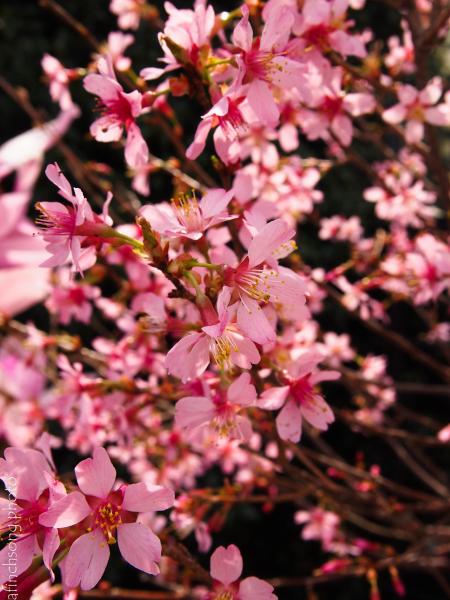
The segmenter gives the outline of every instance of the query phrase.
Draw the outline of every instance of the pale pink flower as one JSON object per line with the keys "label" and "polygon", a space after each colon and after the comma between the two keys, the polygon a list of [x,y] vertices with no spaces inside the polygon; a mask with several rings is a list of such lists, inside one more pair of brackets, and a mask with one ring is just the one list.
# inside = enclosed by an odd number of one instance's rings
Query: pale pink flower
{"label": "pale pink flower", "polygon": [[200,377],[208,367],[211,355],[218,366],[222,369],[231,369],[232,365],[247,369],[260,361],[260,355],[253,341],[241,333],[239,329],[232,321],[236,311],[236,305],[229,306],[231,295],[231,289],[225,286],[218,296],[217,305],[217,311],[211,310],[208,320],[210,324],[201,328],[201,332],[191,333],[181,339],[168,353],[166,359],[166,366],[170,374],[180,378],[184,382]]}
{"label": "pale pink flower", "polygon": [[358,242],[362,238],[363,230],[359,217],[355,216],[348,218],[339,215],[335,215],[329,218],[323,218],[320,222],[320,226],[319,237],[324,240],[332,239],[330,240],[348,241],[354,243]]}
{"label": "pale pink flower", "polygon": [[356,56],[363,59],[367,54],[362,35],[348,33],[348,29],[353,25],[353,21],[346,20],[346,12],[350,2],[346,0],[305,0],[301,13],[300,24],[296,24],[295,33],[303,39],[306,47],[312,47],[324,52],[331,49],[345,56]]}
{"label": "pale pink flower", "polygon": [[145,0],[111,0],[109,8],[112,13],[118,16],[118,24],[121,29],[137,29],[139,26],[142,10],[145,5]]}
{"label": "pale pink flower", "polygon": [[437,436],[440,441],[446,443],[450,442],[450,423],[443,428],[438,432]]}
{"label": "pale pink flower", "polygon": [[249,22],[249,8],[244,4],[241,8],[243,17],[236,26],[232,35],[233,44],[242,52],[236,58],[239,71],[238,79],[243,80],[244,84],[248,84],[245,93],[248,102],[261,124],[271,127],[277,126],[280,114],[280,110],[274,97],[274,92],[278,89],[288,89],[292,87],[304,86],[304,66],[288,57],[287,46],[294,21],[294,15],[288,7],[280,6],[272,11],[270,19],[266,22],[258,44],[254,44],[252,27]]}
{"label": "pale pink flower", "polygon": [[424,122],[439,126],[446,126],[450,125],[450,94],[445,95],[445,102],[439,103],[442,93],[442,81],[440,77],[434,77],[428,83],[423,90],[419,91],[411,85],[399,85],[397,92],[399,100],[399,103],[391,107],[383,112],[383,118],[387,123],[398,124],[407,120],[405,131],[405,138],[408,143],[413,144],[419,143],[423,139],[424,133]]}
{"label": "pale pink flower", "polygon": [[355,117],[373,112],[375,108],[375,99],[370,93],[345,93],[342,89],[343,70],[339,67],[327,69],[323,74],[323,82],[321,88],[321,92],[310,105],[313,110],[305,109],[300,110],[300,123],[308,139],[315,140],[319,138],[330,140],[330,130],[344,147],[350,145],[353,135],[353,128],[351,116]]}
{"label": "pale pink flower", "polygon": [[111,56],[106,58],[100,58],[97,62],[99,74],[90,74],[84,80],[84,87],[88,92],[98,96],[100,108],[103,115],[92,124],[90,129],[91,135],[99,142],[114,142],[120,140],[124,129],[126,133],[125,156],[126,163],[133,168],[138,168],[147,164],[149,155],[148,147],[136,122],[136,118],[143,113],[142,96],[138,89],[126,94],[121,85],[117,80],[111,62]]}
{"label": "pale pink flower", "polygon": [[391,75],[395,76],[401,73],[411,74],[416,70],[415,61],[414,46],[410,29],[406,20],[402,20],[401,25],[403,32],[402,40],[397,36],[390,37],[387,42],[388,43],[389,51],[385,56],[385,63],[388,68]]}
{"label": "pale pink flower", "polygon": [[129,564],[151,575],[157,575],[159,571],[158,563],[161,559],[161,544],[159,539],[148,527],[137,521],[138,513],[144,513],[165,510],[174,504],[174,494],[170,489],[160,486],[148,486],[143,483],[124,485],[113,491],[116,476],[116,472],[105,449],[100,447],[94,450],[93,457],[80,462],[74,470],[80,490],[85,496],[89,511],[85,522],[89,532],[76,539],[71,546],[63,567],[63,582],[69,588],[80,586],[82,590],[92,589],[98,582],[103,574],[110,556],[109,546],[117,542],[122,556]]}
{"label": "pale pink flower", "polygon": [[248,373],[242,373],[225,391],[218,386],[211,388],[206,381],[204,385],[204,396],[191,396],[182,398],[177,402],[175,410],[175,424],[186,432],[189,439],[197,439],[222,437],[239,439],[244,442],[248,441],[252,434],[252,428],[249,419],[238,414],[244,407],[253,405],[256,400],[256,392]]}
{"label": "pale pink flower", "polygon": [[96,259],[95,247],[91,244],[83,248],[83,243],[87,236],[94,236],[107,232],[110,228],[110,221],[106,211],[112,196],[108,196],[102,217],[94,214],[81,189],[72,187],[56,163],[47,166],[45,173],[50,181],[59,189],[59,194],[72,205],[67,206],[59,202],[38,202],[36,207],[42,215],[36,220],[41,227],[43,239],[47,244],[46,249],[52,256],[42,263],[42,267],[53,267],[64,264],[69,257],[76,271],[80,273],[94,264]]}
{"label": "pale pink flower", "polygon": [[287,225],[282,219],[277,219],[265,225],[253,238],[248,247],[248,253],[236,268],[228,267],[225,272],[225,283],[232,288],[235,297],[238,303],[237,310],[237,322],[241,331],[254,341],[261,344],[274,341],[276,336],[273,324],[269,322],[265,313],[260,305],[269,303],[279,308],[282,314],[293,320],[303,320],[308,314],[305,304],[306,300],[305,296],[306,286],[302,278],[289,269],[278,265],[278,260],[290,254],[296,247],[295,242],[291,239],[295,234],[295,230]]}
{"label": "pale pink flower", "polygon": [[326,332],[323,337],[323,344],[319,345],[320,352],[323,352],[327,359],[328,364],[333,367],[338,367],[343,362],[350,361],[354,359],[356,355],[355,351],[351,347],[351,337],[347,334],[343,334],[339,335],[333,332]]}
{"label": "pale pink flower", "polygon": [[234,194],[233,189],[227,192],[223,189],[218,188],[208,190],[198,203],[195,195],[181,195],[173,200],[171,204],[165,203],[144,205],[140,210],[140,214],[148,220],[154,230],[169,238],[186,237],[196,241],[201,238],[206,230],[220,223],[236,218],[228,214],[226,210],[228,205]]}
{"label": "pale pink flower", "polygon": [[205,51],[210,45],[210,39],[214,29],[216,17],[212,6],[207,6],[203,0],[198,0],[193,4],[193,9],[179,9],[170,2],[165,2],[164,7],[169,16],[165,24],[164,29],[158,36],[160,44],[164,52],[164,57],[160,60],[167,65],[163,68],[155,67],[144,68],[139,75],[147,80],[160,78],[163,74],[179,67],[178,57],[174,56],[169,46],[171,41],[181,49],[185,61],[189,61],[197,68],[202,68],[202,61]]}
{"label": "pale pink flower", "polygon": [[49,81],[49,89],[52,100],[58,102],[62,110],[69,110],[74,104],[69,91],[69,84],[75,71],[71,69],[66,69],[58,59],[47,53],[45,53],[41,61],[41,66],[45,74]]}
{"label": "pale pink flower", "polygon": [[107,46],[105,54],[110,56],[115,69],[119,71],[125,71],[129,69],[131,65],[131,58],[123,56],[125,51],[134,41],[134,36],[130,34],[125,34],[119,31],[115,31],[108,34]]}
{"label": "pale pink flower", "polygon": [[222,546],[217,548],[212,555],[210,567],[211,576],[215,582],[214,591],[208,596],[208,600],[277,600],[277,596],[273,592],[274,588],[268,583],[256,577],[248,577],[240,581],[238,581],[242,573],[243,567],[243,563],[242,556],[237,546],[232,544],[226,548]]}
{"label": "pale pink flower", "polygon": [[335,371],[318,371],[317,366],[322,359],[321,355],[310,350],[298,357],[295,362],[291,362],[283,373],[284,387],[272,387],[263,392],[258,402],[259,407],[266,410],[275,410],[282,409],[276,419],[277,430],[281,438],[296,443],[300,441],[302,430],[302,420],[306,419],[309,423],[318,429],[324,431],[334,420],[333,412],[315,386],[320,382],[338,379],[340,375]]}
{"label": "pale pink flower", "polygon": [[60,323],[64,325],[68,325],[72,319],[85,323],[89,323],[93,310],[91,301],[101,297],[101,292],[100,288],[83,283],[83,284],[73,281],[68,270],[58,273],[58,282],[54,284],[45,304],[49,311],[57,316]]}
{"label": "pale pink flower", "polygon": [[406,268],[413,276],[413,278],[416,282],[415,287],[414,302],[417,304],[423,304],[431,300],[436,300],[441,293],[450,288],[450,250],[448,245],[434,237],[433,235],[424,233],[418,236],[415,242],[415,251],[407,253],[405,264]]}
{"label": "pale pink flower", "polygon": [[340,524],[340,517],[335,513],[330,511],[326,511],[318,507],[308,511],[297,511],[294,516],[294,519],[297,524],[305,524],[302,530],[301,537],[305,540],[321,540],[323,548],[326,552],[336,535]]}
{"label": "pale pink flower", "polygon": [[[61,483],[55,482],[50,466],[42,453],[35,450],[9,447],[4,451],[5,458],[0,460],[0,477],[14,500],[14,510],[7,512],[8,500],[1,499],[0,530],[14,531],[18,537],[17,542],[17,576],[27,570],[36,554],[43,554],[44,563],[54,578],[51,568],[53,558],[60,545],[59,528],[71,526],[79,522],[86,516],[89,508],[82,494],[76,491],[68,494]],[[7,560],[9,549],[7,544],[0,552],[0,585],[8,581],[10,574]]]}

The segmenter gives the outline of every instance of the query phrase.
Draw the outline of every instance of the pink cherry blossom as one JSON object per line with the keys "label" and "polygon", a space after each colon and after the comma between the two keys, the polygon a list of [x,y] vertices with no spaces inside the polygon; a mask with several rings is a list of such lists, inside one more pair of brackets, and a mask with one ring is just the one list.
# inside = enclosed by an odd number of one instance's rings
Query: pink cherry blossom
{"label": "pink cherry blossom", "polygon": [[143,113],[142,96],[138,89],[126,94],[121,85],[117,80],[111,62],[111,57],[108,55],[107,59],[101,58],[97,61],[99,74],[90,74],[84,80],[84,87],[88,92],[98,96],[102,116],[92,124],[90,130],[93,137],[99,142],[111,142],[120,140],[124,129],[126,133],[125,152],[125,160],[130,167],[137,168],[144,166],[148,161],[149,154],[148,147],[136,122],[136,118]]}
{"label": "pink cherry blossom", "polygon": [[296,232],[282,220],[277,219],[264,226],[255,236],[249,244],[248,253],[236,268],[229,267],[225,273],[226,284],[232,287],[238,303],[237,312],[237,322],[240,330],[256,343],[264,343],[274,341],[275,336],[274,326],[269,321],[260,305],[269,303],[281,307],[281,312],[293,319],[302,320],[307,316],[307,310],[305,306],[305,283],[299,276],[289,269],[278,265],[278,260],[290,254],[295,247],[295,242],[291,239]]}
{"label": "pink cherry blossom", "polygon": [[217,582],[212,595],[208,596],[208,600],[220,600],[222,599],[237,600],[276,600],[277,596],[273,592],[273,587],[265,581],[255,577],[248,577],[238,582],[242,573],[243,565],[242,555],[236,545],[231,544],[226,548],[222,546],[217,548],[211,556],[211,564],[210,569],[212,578]]}
{"label": "pink cherry blossom", "polygon": [[109,229],[110,221],[106,213],[107,207],[111,199],[110,195],[107,200],[102,217],[94,214],[87,200],[79,188],[72,188],[69,182],[60,169],[57,163],[48,165],[45,172],[48,178],[59,190],[59,194],[73,206],[67,206],[59,202],[39,202],[35,206],[42,215],[36,220],[41,228],[43,238],[47,245],[46,249],[52,256],[42,263],[42,267],[52,267],[64,264],[69,257],[72,262],[74,269],[80,273],[94,264],[96,259],[95,249],[91,244],[83,248],[83,243],[87,236],[94,236],[105,232]]}
{"label": "pink cherry blossom", "polygon": [[311,351],[303,354],[294,362],[290,363],[287,369],[283,374],[284,386],[270,388],[263,392],[258,402],[258,406],[266,410],[273,410],[282,409],[276,419],[277,430],[281,438],[296,443],[300,441],[302,430],[302,420],[306,419],[309,423],[320,430],[326,430],[334,420],[333,412],[322,396],[315,387],[318,382],[339,379],[339,373],[335,371],[317,371],[317,366],[321,359],[320,355]]}
{"label": "pink cherry blossom", "polygon": [[405,138],[408,143],[413,144],[419,143],[423,139],[424,133],[424,122],[439,126],[446,126],[450,125],[450,95],[445,95],[445,102],[439,103],[442,93],[442,81],[438,76],[429,81],[427,85],[420,92],[411,85],[400,85],[397,91],[399,103],[387,109],[383,113],[383,118],[387,123],[398,124],[407,120],[405,131]]}
{"label": "pink cherry blossom", "polygon": [[231,289],[225,286],[219,294],[217,302],[217,311],[211,310],[209,318],[210,324],[203,326],[200,332],[190,333],[173,346],[166,356],[166,366],[169,373],[179,378],[184,382],[198,377],[203,374],[210,362],[210,354],[219,368],[224,369],[229,369],[234,365],[248,370],[252,364],[257,364],[260,360],[260,355],[253,341],[243,334],[233,322],[237,307],[235,305],[229,306],[231,295]]}
{"label": "pink cherry blossom", "polygon": [[156,205],[149,204],[142,207],[140,212],[149,222],[154,230],[169,238],[186,237],[193,240],[197,240],[201,238],[206,230],[216,225],[237,217],[228,214],[226,209],[234,194],[233,189],[227,192],[223,189],[218,188],[210,190],[204,194],[199,202],[194,195],[181,195],[174,199],[171,204],[163,203]]}
{"label": "pink cherry blossom", "polygon": [[[86,520],[87,533],[79,536],[71,546],[68,554],[64,561],[63,573],[65,585],[71,588],[80,586],[82,590],[92,589],[98,582],[103,574],[110,556],[109,546],[117,542],[123,558],[133,566],[147,573],[155,575],[159,573],[158,563],[161,558],[161,544],[158,538],[148,527],[137,521],[137,514],[167,509],[173,504],[174,496],[170,489],[159,486],[148,487],[143,483],[124,485],[114,491],[116,472],[104,448],[95,448],[93,457],[80,462],[75,469],[78,484],[81,491],[85,496],[89,511]],[[52,522],[51,517],[46,520]]]}
{"label": "pink cherry blossom", "polygon": [[181,398],[177,403],[175,411],[175,424],[188,434],[189,439],[193,439],[210,436],[214,438],[218,437],[237,438],[247,442],[250,438],[252,433],[251,423],[247,417],[237,414],[246,406],[250,406],[256,402],[256,392],[248,373],[243,373],[233,381],[226,391],[218,387],[214,389],[205,382],[203,396]]}
{"label": "pink cherry blossom", "polygon": [[[0,477],[14,500],[14,510],[5,512],[5,506],[9,501],[2,499],[2,513],[0,523],[0,529],[14,531],[17,536],[17,554],[20,558],[17,562],[16,577],[27,570],[36,554],[43,554],[44,563],[54,578],[51,567],[54,556],[60,545],[60,537],[58,529],[73,525],[81,521],[86,515],[89,508],[82,494],[76,491],[68,494],[63,485],[54,481],[50,466],[42,453],[31,449],[7,448],[4,453],[5,458],[0,460]],[[0,552],[0,585],[9,579],[9,572],[7,559],[9,550],[7,545]]]}

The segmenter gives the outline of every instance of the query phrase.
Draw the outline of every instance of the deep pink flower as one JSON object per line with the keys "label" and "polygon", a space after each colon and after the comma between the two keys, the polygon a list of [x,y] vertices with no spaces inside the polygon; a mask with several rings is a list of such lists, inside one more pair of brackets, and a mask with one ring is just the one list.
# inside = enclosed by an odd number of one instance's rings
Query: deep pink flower
{"label": "deep pink flower", "polygon": [[334,420],[333,412],[322,396],[315,387],[318,382],[339,379],[339,373],[335,371],[320,371],[316,368],[322,357],[318,354],[310,350],[297,358],[295,362],[291,363],[283,374],[286,385],[279,387],[273,387],[263,392],[258,402],[259,407],[268,410],[275,410],[282,409],[276,419],[277,431],[282,439],[297,443],[301,438],[303,418],[320,430],[326,430]]}
{"label": "deep pink flower", "polygon": [[[0,499],[0,531],[13,531],[17,536],[17,576],[27,570],[36,554],[42,554],[45,565],[53,575],[51,567],[53,558],[60,545],[59,529],[79,523],[86,515],[89,508],[81,492],[67,493],[63,485],[55,481],[50,466],[42,453],[31,449],[7,448],[4,453],[5,458],[0,460],[0,477],[14,500],[11,508],[9,506],[10,500]],[[0,552],[0,585],[9,579],[8,555],[9,549],[7,545]]]}
{"label": "deep pink flower", "polygon": [[81,246],[87,236],[93,236],[104,233],[108,230],[111,223],[107,213],[107,208],[113,196],[109,195],[105,204],[102,217],[94,214],[87,200],[79,188],[73,188],[56,163],[47,166],[45,173],[50,181],[59,189],[59,194],[72,205],[68,206],[58,202],[38,202],[36,207],[42,215],[36,220],[41,227],[43,239],[47,244],[46,249],[52,256],[40,265],[44,267],[53,267],[64,264],[69,257],[75,269],[80,273],[94,264],[96,259],[96,253],[93,245]]}
{"label": "deep pink flower", "polygon": [[111,61],[111,57],[98,59],[98,66],[99,74],[90,74],[84,80],[84,88],[89,92],[99,97],[99,108],[103,115],[92,124],[90,130],[93,137],[99,142],[111,142],[121,140],[124,128],[127,136],[125,146],[125,158],[128,165],[133,168],[138,168],[147,164],[149,155],[148,147],[136,122],[136,118],[143,112],[142,95],[137,89],[127,94],[116,78]]}
{"label": "deep pink flower", "polygon": [[81,536],[72,544],[63,565],[63,580],[68,589],[80,585],[82,590],[89,590],[97,584],[104,572],[110,556],[109,545],[117,543],[123,558],[133,566],[147,573],[156,575],[160,572],[157,564],[161,558],[161,544],[159,539],[148,527],[137,521],[137,514],[167,509],[174,503],[174,494],[170,489],[159,486],[148,487],[143,483],[123,485],[118,490],[113,490],[116,472],[105,449],[100,447],[94,450],[93,457],[80,462],[75,469],[78,484],[85,497],[90,510],[85,522],[88,533]]}
{"label": "deep pink flower", "polygon": [[219,387],[212,389],[206,381],[204,385],[204,396],[191,396],[182,398],[177,402],[175,410],[175,424],[185,431],[190,439],[214,438],[218,437],[235,438],[245,442],[251,438],[252,428],[249,419],[238,414],[243,407],[252,405],[256,400],[256,392],[248,373],[242,373],[225,391]]}

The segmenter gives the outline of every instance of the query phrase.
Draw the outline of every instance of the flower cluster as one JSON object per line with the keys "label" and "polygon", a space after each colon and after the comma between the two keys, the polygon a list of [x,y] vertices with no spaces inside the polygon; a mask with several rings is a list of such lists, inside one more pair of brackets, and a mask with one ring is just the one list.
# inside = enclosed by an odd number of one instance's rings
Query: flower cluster
{"label": "flower cluster", "polygon": [[[237,545],[219,546],[218,534],[228,535],[231,506],[254,502],[265,516],[283,502],[292,524],[302,525],[302,540],[319,540],[327,556],[313,573],[367,576],[373,600],[378,598],[377,571],[388,570],[398,596],[404,592],[397,567],[430,565],[438,573],[449,531],[430,521],[444,512],[447,489],[441,465],[427,467],[433,459],[420,449],[449,443],[448,424],[402,405],[403,394],[448,393],[449,369],[445,364],[449,340],[450,240],[444,224],[449,206],[448,180],[439,146],[439,128],[450,125],[450,95],[439,76],[427,73],[424,56],[449,28],[437,3],[415,2],[396,35],[383,40],[356,25],[364,0],[249,0],[229,12],[216,14],[214,3],[198,0],[187,10],[165,2],[165,18],[143,0],[112,0],[110,7],[121,29],[158,28],[158,62],[136,70],[127,52],[140,36],[113,30],[84,67],[68,68],[49,53],[41,61],[51,99],[61,111],[57,118],[0,146],[0,181],[0,204],[4,218],[0,224],[0,436],[8,446],[0,463],[0,477],[16,508],[0,516],[1,540],[15,531],[18,583],[24,593],[54,594],[59,576],[64,594],[93,588],[102,580],[115,544],[125,562],[153,578],[141,578],[181,598],[212,600],[275,600],[276,580],[242,577],[243,559]],[[47,151],[55,146],[80,114],[73,85],[82,81],[78,91],[93,108],[89,131],[95,151],[119,155],[112,163],[77,160],[63,144],[63,159],[46,166],[48,196],[37,198],[34,189]],[[384,465],[367,463],[365,436],[379,436],[415,475],[423,487],[410,490],[404,480],[393,481]],[[56,474],[51,447],[79,455],[74,477]],[[181,542],[193,532],[200,554],[213,550],[209,575]],[[8,585],[9,543],[0,548],[0,585]],[[414,554],[399,550],[399,540],[411,542]],[[404,373],[396,351],[409,361]],[[41,313],[21,313],[39,303]],[[406,532],[405,518],[415,524]]]}

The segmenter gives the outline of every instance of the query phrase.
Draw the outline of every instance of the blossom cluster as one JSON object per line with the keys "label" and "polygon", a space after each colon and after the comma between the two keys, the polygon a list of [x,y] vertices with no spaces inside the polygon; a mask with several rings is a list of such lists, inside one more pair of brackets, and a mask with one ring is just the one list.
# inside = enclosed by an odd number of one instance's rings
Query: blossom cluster
{"label": "blossom cluster", "polygon": [[[398,425],[413,417],[403,412],[397,395],[408,382],[397,381],[379,343],[372,349],[329,317],[330,307],[354,319],[448,383],[444,343],[449,341],[450,240],[443,224],[449,205],[448,179],[438,153],[436,131],[450,124],[450,93],[439,76],[424,77],[415,27],[435,27],[438,43],[449,27],[419,2],[414,8],[416,19],[402,20],[399,35],[388,38],[383,53],[371,30],[357,27],[364,0],[249,1],[232,11],[216,14],[213,3],[197,0],[189,10],[165,2],[165,22],[145,0],[112,0],[110,7],[121,31],[112,31],[86,67],[65,67],[56,57],[45,53],[41,66],[60,115],[0,146],[0,180],[13,188],[0,194],[4,217],[0,225],[0,313],[4,327],[0,349],[0,435],[8,446],[0,463],[0,476],[18,508],[17,575],[23,590],[51,587],[59,576],[68,599],[73,589],[90,590],[101,581],[115,543],[123,559],[165,588],[206,600],[276,600],[273,584],[253,576],[242,578],[243,560],[237,545],[219,546],[212,553],[210,575],[177,545],[193,532],[200,553],[210,552],[227,522],[229,504],[264,495],[267,512],[285,495],[304,540],[319,540],[329,559],[320,566],[322,575],[355,567],[368,578],[373,600],[377,599],[376,563],[392,558],[392,545],[370,538],[374,528],[356,532],[346,521],[364,529],[368,516],[352,517],[345,504],[351,492],[362,504],[385,485],[393,493],[401,487],[383,477],[377,463],[366,469],[364,456],[349,467],[321,436],[337,421],[359,434],[390,431],[395,442],[407,439]],[[112,166],[103,163],[51,162],[45,167],[47,199],[37,198],[34,189],[49,149],[57,146],[80,113],[72,88],[81,80],[84,99],[95,105],[89,136],[123,155],[124,172],[116,176]],[[126,50],[136,42],[132,32],[147,24],[158,29],[159,60],[136,71]],[[329,212],[327,179],[353,166],[361,182],[357,215],[345,198],[356,193],[344,184],[339,212]],[[424,322],[417,347],[392,329],[394,307],[404,306]],[[448,443],[448,425],[431,419],[421,421],[411,439],[438,445]],[[57,475],[50,449],[62,447],[85,457],[75,468],[75,478]],[[373,495],[377,518],[389,504],[384,532],[411,494],[400,501]],[[178,157],[154,156],[152,134],[167,136]],[[172,193],[163,199],[152,191],[155,174],[169,176]],[[45,311],[48,327],[19,316],[35,304]],[[189,144],[184,143],[190,126],[176,110],[182,100],[196,116]],[[0,585],[8,583],[8,544],[0,552]],[[394,561],[386,563],[397,595],[405,593]],[[309,259],[307,238],[313,235],[313,247],[328,250],[328,259]],[[218,492],[201,485],[214,470],[223,481]],[[0,518],[4,539],[16,526],[6,512]],[[111,459],[127,474],[118,480]]]}

